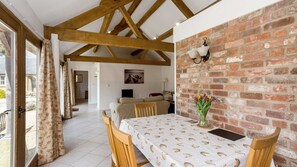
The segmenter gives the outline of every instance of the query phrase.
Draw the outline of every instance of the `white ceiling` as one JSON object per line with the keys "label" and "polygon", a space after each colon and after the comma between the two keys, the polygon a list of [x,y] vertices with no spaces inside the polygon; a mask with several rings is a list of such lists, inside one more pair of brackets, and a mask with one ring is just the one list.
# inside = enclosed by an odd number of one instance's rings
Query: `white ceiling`
{"label": "white ceiling", "polygon": [[[63,22],[88,10],[100,4],[100,0],[27,0],[27,1],[35,13],[39,18],[44,25],[53,26]],[[186,18],[178,9],[171,0],[166,0],[158,10],[141,26],[141,30],[145,33],[145,35],[152,39],[153,37],[158,36],[175,26],[175,23],[184,21]],[[157,0],[142,0],[142,1],[135,11],[132,16],[133,21],[137,23],[145,13]],[[216,0],[183,0],[193,13],[196,13],[208,5],[214,2]],[[60,42],[60,49],[62,54],[67,54],[72,52],[80,47],[84,45],[84,44],[65,42]],[[99,32],[103,19],[101,18],[79,29],[81,30],[95,32]],[[108,29],[111,30],[121,21],[122,17],[121,13],[117,10],[114,16]],[[129,53],[134,49],[127,49],[121,53],[119,48],[117,48],[116,53],[121,55]],[[119,35],[125,35],[129,31],[128,27],[127,29],[120,33]],[[106,55],[99,55],[103,53],[106,54],[106,51],[99,51],[95,54],[102,56]],[[168,42],[172,42],[172,37],[170,37],[164,41]],[[125,6],[127,10],[131,3]],[[100,47],[100,49],[105,47]]]}

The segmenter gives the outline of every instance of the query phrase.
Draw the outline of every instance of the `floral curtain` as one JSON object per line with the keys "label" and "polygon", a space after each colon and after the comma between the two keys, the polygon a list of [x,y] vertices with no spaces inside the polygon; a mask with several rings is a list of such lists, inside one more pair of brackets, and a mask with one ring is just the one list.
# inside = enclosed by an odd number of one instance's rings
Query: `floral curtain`
{"label": "floral curtain", "polygon": [[61,115],[60,113],[58,87],[55,72],[51,41],[45,39],[43,42],[39,71],[39,91],[38,100],[39,102],[38,113],[38,164],[40,165],[51,162],[55,159],[61,155],[65,154],[63,134],[63,128]]}
{"label": "floral curtain", "polygon": [[72,118],[72,110],[71,99],[70,86],[68,64],[68,62],[65,62],[63,66],[63,77],[64,93],[64,119],[68,119]]}

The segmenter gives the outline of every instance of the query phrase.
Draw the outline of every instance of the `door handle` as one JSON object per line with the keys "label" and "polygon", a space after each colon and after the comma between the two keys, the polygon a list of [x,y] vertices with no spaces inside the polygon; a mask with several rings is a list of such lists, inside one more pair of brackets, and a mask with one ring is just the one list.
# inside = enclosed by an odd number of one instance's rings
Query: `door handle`
{"label": "door handle", "polygon": [[18,117],[19,119],[22,115],[26,110],[26,109],[21,106],[19,106],[18,109]]}

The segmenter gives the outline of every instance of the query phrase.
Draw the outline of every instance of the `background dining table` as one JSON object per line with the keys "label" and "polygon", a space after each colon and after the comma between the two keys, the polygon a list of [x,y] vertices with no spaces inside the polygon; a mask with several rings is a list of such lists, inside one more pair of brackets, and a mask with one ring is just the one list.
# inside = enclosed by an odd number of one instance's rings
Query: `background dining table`
{"label": "background dining table", "polygon": [[197,127],[197,123],[193,123],[193,120],[188,118],[173,114],[165,114],[167,115],[162,115],[147,117],[126,119],[121,121],[120,129],[126,133],[131,134],[133,143],[146,157],[154,167],[198,167],[209,166],[232,167],[237,163],[241,166],[245,166],[252,139],[245,137],[235,141],[230,140],[207,132],[207,130]]}

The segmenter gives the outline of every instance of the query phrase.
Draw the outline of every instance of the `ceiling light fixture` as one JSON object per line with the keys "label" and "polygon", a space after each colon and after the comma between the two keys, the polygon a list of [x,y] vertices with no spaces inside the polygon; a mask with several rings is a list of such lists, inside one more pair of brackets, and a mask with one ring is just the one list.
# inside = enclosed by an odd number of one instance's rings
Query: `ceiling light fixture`
{"label": "ceiling light fixture", "polygon": [[180,25],[180,22],[176,22],[175,25],[178,26]]}
{"label": "ceiling light fixture", "polygon": [[[209,59],[210,56],[209,47],[207,43],[207,37],[203,38],[204,42],[203,43],[200,47],[196,48],[193,48],[187,52],[187,53],[191,59],[192,59],[195,64],[200,64],[202,61],[205,62]],[[201,59],[200,60],[199,62],[196,62],[196,60],[199,53]]]}
{"label": "ceiling light fixture", "polygon": [[155,36],[152,38],[155,40],[158,38]]}
{"label": "ceiling light fixture", "polygon": [[109,30],[106,32],[109,34],[112,32]]}

